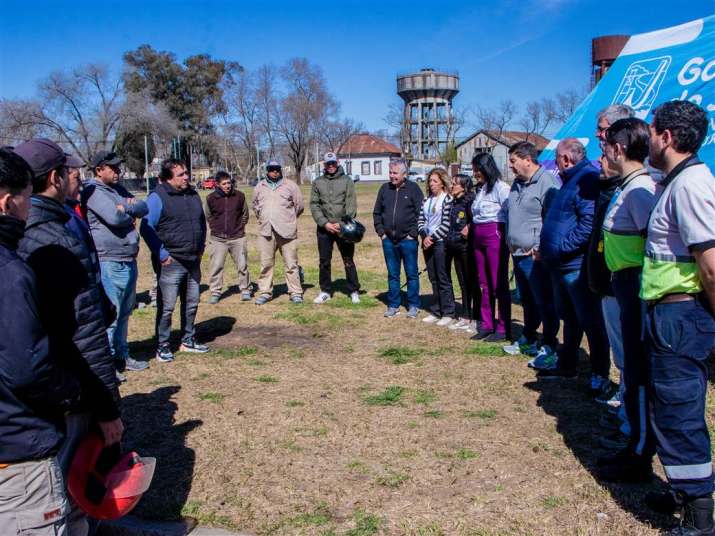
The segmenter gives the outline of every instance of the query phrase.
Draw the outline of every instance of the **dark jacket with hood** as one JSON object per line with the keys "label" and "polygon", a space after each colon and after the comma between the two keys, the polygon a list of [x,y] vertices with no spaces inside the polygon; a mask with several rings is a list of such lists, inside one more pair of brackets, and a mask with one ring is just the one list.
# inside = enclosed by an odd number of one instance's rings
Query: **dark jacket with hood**
{"label": "dark jacket with hood", "polygon": [[616,190],[623,182],[622,177],[611,177],[613,178],[598,180],[599,194],[596,202],[592,233],[590,238],[585,266],[587,271],[587,278],[591,291],[600,296],[614,296],[611,284],[611,273],[606,264],[604,249],[603,225],[610,202]]}
{"label": "dark jacket with hood", "polygon": [[373,221],[375,230],[380,237],[385,236],[394,242],[398,242],[408,237],[416,239],[418,235],[418,220],[424,198],[422,191],[417,184],[406,179],[399,189],[389,182],[382,185],[379,190],[373,210]]}
{"label": "dark jacket with hood", "polygon": [[117,381],[107,335],[103,298],[98,276],[86,245],[66,227],[69,217],[62,204],[46,196],[33,196],[32,205],[23,238],[20,243],[18,253],[34,271],[37,284],[40,317],[49,337],[50,351],[61,358],[81,380],[83,408],[104,422],[119,418]]}
{"label": "dark jacket with hood", "polygon": [[16,255],[17,243],[23,233],[23,221],[4,215],[0,217],[0,294],[0,332],[3,338],[0,348],[0,464],[44,459],[56,453],[62,441],[63,413],[75,405],[80,393],[78,381],[60,363],[57,355],[50,352],[50,343],[40,320],[35,278],[31,269]]}
{"label": "dark jacket with hood", "polygon": [[214,192],[208,195],[206,199],[207,209],[207,218],[212,237],[230,240],[231,239],[241,238],[245,236],[245,227],[249,218],[249,213],[245,195],[240,191],[233,187],[227,195],[221,188],[217,187]]}
{"label": "dark jacket with hood", "polygon": [[311,213],[317,225],[322,228],[328,223],[340,223],[345,216],[354,218],[357,213],[357,204],[354,184],[350,177],[344,173],[343,166],[339,166],[335,174],[330,175],[325,173],[316,179],[312,184],[310,204]]}

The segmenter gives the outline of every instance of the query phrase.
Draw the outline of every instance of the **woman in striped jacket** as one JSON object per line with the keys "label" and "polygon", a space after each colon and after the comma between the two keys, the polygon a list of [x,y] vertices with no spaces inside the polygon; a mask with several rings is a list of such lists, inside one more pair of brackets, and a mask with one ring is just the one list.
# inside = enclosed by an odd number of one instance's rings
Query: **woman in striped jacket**
{"label": "woman in striped jacket", "polygon": [[430,308],[430,315],[422,320],[428,323],[436,323],[440,326],[447,326],[453,322],[455,311],[455,301],[450,274],[447,268],[445,238],[450,228],[450,212],[453,198],[449,195],[451,183],[445,170],[438,168],[429,171],[426,189],[427,196],[420,212],[418,222],[418,230],[422,240],[422,246],[426,265],[433,292]]}

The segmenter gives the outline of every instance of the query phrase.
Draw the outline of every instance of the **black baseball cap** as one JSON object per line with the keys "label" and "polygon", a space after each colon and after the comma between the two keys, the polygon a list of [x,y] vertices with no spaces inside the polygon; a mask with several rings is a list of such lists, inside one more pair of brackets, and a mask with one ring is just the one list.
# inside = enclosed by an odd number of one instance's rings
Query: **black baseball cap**
{"label": "black baseball cap", "polygon": [[110,151],[100,151],[94,155],[90,163],[92,169],[105,165],[113,166],[114,165],[119,165],[125,161],[114,152]]}
{"label": "black baseball cap", "polygon": [[66,165],[67,159],[67,154],[63,151],[61,147],[51,140],[43,138],[35,138],[20,144],[14,148],[14,152],[23,158],[28,164],[36,176],[40,176],[54,169]]}

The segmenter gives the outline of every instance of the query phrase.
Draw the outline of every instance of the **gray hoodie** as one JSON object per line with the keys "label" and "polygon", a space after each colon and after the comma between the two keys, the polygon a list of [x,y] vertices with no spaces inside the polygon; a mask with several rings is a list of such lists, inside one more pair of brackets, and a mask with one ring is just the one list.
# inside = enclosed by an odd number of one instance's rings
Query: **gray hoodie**
{"label": "gray hoodie", "polygon": [[85,184],[82,194],[82,206],[86,207],[87,219],[100,261],[115,261],[130,262],[136,259],[139,249],[139,235],[135,226],[135,218],[140,218],[147,214],[148,210],[146,203],[140,200],[129,202],[134,197],[120,184],[109,186],[96,179],[92,179]]}
{"label": "gray hoodie", "polygon": [[560,184],[554,175],[543,167],[539,167],[530,180],[526,181],[519,177],[514,180],[508,198],[507,239],[507,245],[512,255],[517,256],[527,255],[533,249],[538,247],[545,208],[554,192],[560,188]]}

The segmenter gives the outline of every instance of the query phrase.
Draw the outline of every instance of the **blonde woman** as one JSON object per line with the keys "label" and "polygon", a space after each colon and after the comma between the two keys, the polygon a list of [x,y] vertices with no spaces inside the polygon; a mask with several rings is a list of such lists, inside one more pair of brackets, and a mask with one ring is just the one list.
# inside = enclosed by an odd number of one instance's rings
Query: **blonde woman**
{"label": "blonde woman", "polygon": [[446,245],[444,240],[448,233],[450,226],[450,212],[453,198],[449,195],[451,188],[451,183],[445,170],[436,167],[430,171],[427,177],[426,192],[427,196],[423,203],[418,220],[418,231],[422,239],[422,248],[433,293],[430,308],[430,315],[422,320],[427,323],[436,323],[440,326],[447,326],[453,322],[455,311],[455,303],[451,279],[446,262]]}

